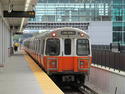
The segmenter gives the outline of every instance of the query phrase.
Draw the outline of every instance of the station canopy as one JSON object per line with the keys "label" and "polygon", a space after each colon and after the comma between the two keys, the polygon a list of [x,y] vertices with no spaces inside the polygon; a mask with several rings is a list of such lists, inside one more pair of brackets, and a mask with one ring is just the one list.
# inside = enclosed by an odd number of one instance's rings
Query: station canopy
{"label": "station canopy", "polygon": [[[11,13],[13,11],[33,11],[33,9],[37,2],[37,0],[0,0],[1,5],[2,7],[2,11],[6,11],[5,10]],[[9,17],[5,18],[5,19],[9,25],[11,29],[12,28],[13,28],[19,31],[22,31],[24,26],[25,26],[28,20],[28,18],[23,18],[19,17],[21,18],[13,17]]]}

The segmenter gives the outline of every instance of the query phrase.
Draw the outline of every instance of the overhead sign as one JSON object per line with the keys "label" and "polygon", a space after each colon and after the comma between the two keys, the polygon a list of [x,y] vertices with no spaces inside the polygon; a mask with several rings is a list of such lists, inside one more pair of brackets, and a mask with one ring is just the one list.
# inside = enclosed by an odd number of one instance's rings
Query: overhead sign
{"label": "overhead sign", "polygon": [[35,16],[35,11],[14,11],[10,12],[6,11],[3,11],[3,16],[6,17],[14,17],[19,18],[23,17],[28,18],[34,18]]}
{"label": "overhead sign", "polygon": [[24,33],[22,32],[14,32],[14,34],[21,35]]}

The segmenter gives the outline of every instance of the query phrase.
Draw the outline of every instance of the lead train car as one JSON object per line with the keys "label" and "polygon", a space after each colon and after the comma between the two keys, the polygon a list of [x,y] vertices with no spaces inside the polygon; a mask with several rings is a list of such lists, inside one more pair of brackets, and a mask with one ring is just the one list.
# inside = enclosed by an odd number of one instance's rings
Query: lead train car
{"label": "lead train car", "polygon": [[92,57],[91,54],[91,48],[90,44],[89,35],[85,32],[82,30],[75,28],[67,27],[63,27],[65,28],[61,28],[50,31],[43,32],[43,33],[35,37],[28,39],[27,38],[24,42],[24,50],[31,56],[36,60],[37,60],[39,64],[48,74],[49,75],[60,76],[63,82],[71,81],[75,81],[84,83],[85,75],[89,73],[91,62]]}

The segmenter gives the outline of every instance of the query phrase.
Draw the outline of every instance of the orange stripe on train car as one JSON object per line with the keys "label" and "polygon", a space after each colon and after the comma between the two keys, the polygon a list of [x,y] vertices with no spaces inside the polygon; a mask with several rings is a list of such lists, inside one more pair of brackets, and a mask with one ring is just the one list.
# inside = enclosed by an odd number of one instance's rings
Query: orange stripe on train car
{"label": "orange stripe on train car", "polygon": [[[47,70],[47,59],[50,58],[57,58],[58,60],[58,70],[56,71],[61,72],[71,70],[75,72],[83,71],[87,71],[89,70],[79,70],[78,67],[78,61],[79,59],[83,59],[83,60],[87,58],[91,60],[87,63],[91,63],[87,65],[87,64],[86,62],[85,68],[88,69],[89,69],[92,62],[92,57],[88,56],[90,57],[85,56],[81,57],[76,56],[72,57],[74,56],[70,57],[66,56],[43,56],[39,55],[39,56],[35,53],[33,53],[35,52],[31,53],[28,51],[31,55],[32,54],[33,58],[37,60],[38,60],[40,65],[43,66],[44,69]],[[82,68],[84,69],[84,67]]]}
{"label": "orange stripe on train car", "polygon": [[[90,58],[90,60],[87,64],[86,62],[85,68],[87,69],[91,67],[90,66],[91,62],[91,57],[76,57],[78,56],[72,57],[58,56],[59,57],[55,56],[44,56],[44,62],[43,63],[45,64],[43,64],[45,68],[46,69],[47,69],[47,65],[46,62],[47,64],[47,59],[50,58],[57,58],[58,60],[58,72],[66,71],[69,70],[73,70],[74,72],[78,72],[79,71],[78,66],[78,61],[79,59],[83,59],[85,61],[84,59],[88,58],[89,60]],[[79,70],[82,71],[87,71],[85,70]],[[88,65],[88,63],[89,63],[89,64]]]}

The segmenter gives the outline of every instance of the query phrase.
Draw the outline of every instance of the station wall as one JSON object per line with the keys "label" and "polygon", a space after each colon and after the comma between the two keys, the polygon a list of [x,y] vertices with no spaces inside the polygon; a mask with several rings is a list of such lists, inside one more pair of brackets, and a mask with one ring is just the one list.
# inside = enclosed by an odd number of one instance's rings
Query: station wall
{"label": "station wall", "polygon": [[109,45],[112,41],[112,31],[113,33],[112,28],[112,22],[110,21],[94,21],[90,22],[88,29],[88,32],[90,36],[92,44],[97,45]]}
{"label": "station wall", "polygon": [[2,16],[2,7],[0,2],[0,67],[2,67],[6,61],[8,57],[8,49],[10,46],[10,34],[9,27],[6,23],[3,17]]}

